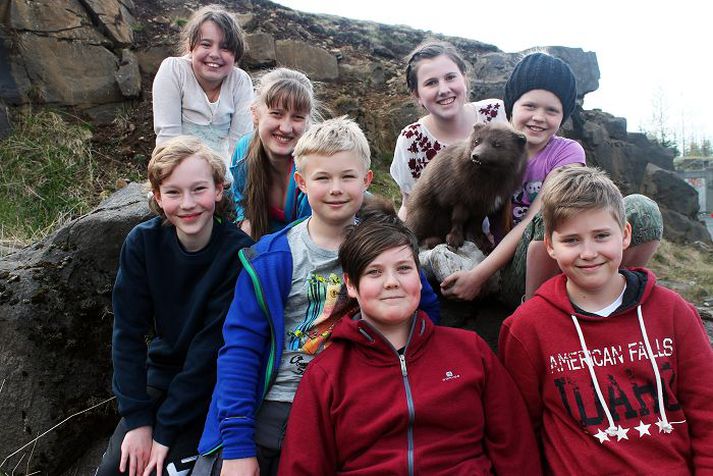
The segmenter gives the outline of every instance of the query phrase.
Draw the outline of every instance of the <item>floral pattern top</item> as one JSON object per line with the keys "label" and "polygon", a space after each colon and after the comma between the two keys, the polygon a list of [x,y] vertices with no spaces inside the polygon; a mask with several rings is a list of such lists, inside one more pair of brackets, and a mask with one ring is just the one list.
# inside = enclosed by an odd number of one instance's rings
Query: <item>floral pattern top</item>
{"label": "floral pattern top", "polygon": [[[390,173],[402,192],[410,194],[415,183],[428,163],[435,157],[438,152],[448,146],[440,142],[432,135],[423,122],[423,117],[416,122],[405,127],[398,136],[393,159],[390,169]],[[495,99],[487,99],[476,102],[470,103],[476,111],[476,123],[496,121],[507,122],[504,106],[501,100]]]}

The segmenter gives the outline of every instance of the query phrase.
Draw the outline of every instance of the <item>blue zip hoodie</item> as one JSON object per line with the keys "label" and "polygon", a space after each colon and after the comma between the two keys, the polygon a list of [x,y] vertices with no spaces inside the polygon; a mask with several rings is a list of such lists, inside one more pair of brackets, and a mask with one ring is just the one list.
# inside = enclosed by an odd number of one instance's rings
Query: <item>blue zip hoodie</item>
{"label": "blue zip hoodie", "polygon": [[[225,343],[218,356],[218,377],[199,448],[201,455],[210,454],[223,446],[222,459],[235,459],[253,457],[257,454],[254,439],[256,414],[276,375],[284,347],[284,309],[291,286],[293,258],[286,235],[294,223],[279,232],[265,236],[252,247],[241,250],[239,256],[244,268],[237,281],[233,300],[224,324],[223,333]],[[436,324],[441,316],[437,297],[422,272],[421,307]]]}

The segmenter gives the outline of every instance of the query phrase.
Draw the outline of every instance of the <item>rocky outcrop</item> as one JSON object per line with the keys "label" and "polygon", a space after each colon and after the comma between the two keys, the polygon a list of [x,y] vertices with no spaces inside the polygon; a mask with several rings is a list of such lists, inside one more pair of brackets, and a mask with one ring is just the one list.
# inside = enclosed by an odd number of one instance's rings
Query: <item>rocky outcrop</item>
{"label": "rocky outcrop", "polygon": [[133,44],[133,18],[131,11],[134,7],[131,0],[67,0],[59,3],[51,0],[15,0],[3,2],[8,11],[2,30],[4,41],[0,41],[0,58],[6,58],[8,67],[0,77],[2,97],[8,104],[42,103],[76,107],[89,110],[99,105],[120,104],[128,98],[137,97],[141,90],[138,67],[131,51],[122,49]]}
{"label": "rocky outcrop", "polygon": [[[40,102],[79,107],[97,122],[108,123],[115,119],[117,104],[138,97],[150,107],[150,81],[162,59],[175,51],[177,27],[191,12],[184,0],[133,3],[129,0],[69,0],[60,7],[49,0],[17,0],[10,3],[0,51],[0,59],[8,58],[10,69],[0,73],[0,99],[9,104]],[[259,69],[282,65],[305,71],[314,81],[318,96],[333,114],[347,114],[355,118],[365,130],[375,157],[375,168],[385,174],[399,129],[423,114],[407,93],[403,78],[403,57],[430,33],[399,26],[392,26],[331,16],[300,13],[264,0],[241,0],[232,4],[247,35],[248,51],[241,65],[256,75]],[[675,175],[666,175],[669,186],[654,186],[646,171],[649,164],[673,172],[672,152],[647,140],[643,134],[626,133],[626,120],[600,111],[585,111],[580,108],[585,95],[597,89],[600,75],[595,52],[555,46],[545,49],[569,63],[577,78],[579,107],[564,127],[564,134],[583,143],[589,163],[606,169],[625,193],[645,193],[658,202],[664,211],[665,237],[676,241],[711,240],[687,200],[670,199],[671,190],[689,191]],[[457,46],[471,67],[471,99],[502,96],[503,86],[514,65],[528,51],[506,54],[492,45],[460,38],[445,38]],[[150,124],[145,132],[136,134],[144,138],[152,135]],[[124,148],[131,151],[133,144],[126,144]]]}
{"label": "rocky outcrop", "polygon": [[95,210],[63,227],[50,237],[0,260],[0,352],[0,426],[2,433],[0,440],[0,470],[9,472],[22,458],[22,467],[41,469],[44,474],[59,474],[78,458],[90,444],[110,432],[116,420],[112,402],[68,421],[6,461],[6,457],[67,417],[95,405],[110,396],[110,352],[112,317],[111,294],[121,245],[125,236],[135,224],[149,216],[145,193],[139,184],[131,184],[108,199]]}

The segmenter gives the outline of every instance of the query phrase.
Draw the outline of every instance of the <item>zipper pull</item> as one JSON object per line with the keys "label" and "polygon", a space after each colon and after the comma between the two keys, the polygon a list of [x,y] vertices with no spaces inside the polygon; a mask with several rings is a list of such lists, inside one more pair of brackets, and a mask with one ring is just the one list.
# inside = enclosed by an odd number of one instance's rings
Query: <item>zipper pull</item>
{"label": "zipper pull", "polygon": [[407,377],[408,376],[406,364],[405,357],[403,354],[399,354],[400,365],[401,367],[401,372],[403,377]]}

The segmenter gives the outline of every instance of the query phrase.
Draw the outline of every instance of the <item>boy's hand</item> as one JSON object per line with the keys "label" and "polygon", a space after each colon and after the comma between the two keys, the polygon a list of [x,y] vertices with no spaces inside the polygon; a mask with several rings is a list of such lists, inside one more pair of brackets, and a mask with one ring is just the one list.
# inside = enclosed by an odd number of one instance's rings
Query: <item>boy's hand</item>
{"label": "boy's hand", "polygon": [[128,470],[129,476],[139,476],[143,473],[152,451],[152,426],[141,426],[127,432],[125,435],[121,445],[121,457],[120,461],[119,472],[124,473]]}
{"label": "boy's hand", "polygon": [[257,458],[253,457],[252,458],[248,458],[225,460],[223,462],[222,468],[220,476],[259,476],[260,473]]}
{"label": "boy's hand", "polygon": [[156,476],[162,476],[162,472],[169,449],[170,448],[154,441],[153,440],[150,458],[143,474],[143,476],[150,476],[154,468],[156,472]]}
{"label": "boy's hand", "polygon": [[452,299],[456,299],[469,301],[475,299],[480,293],[482,287],[489,277],[481,273],[478,266],[471,270],[465,271],[458,271],[446,277],[440,285],[442,295],[447,298]]}

